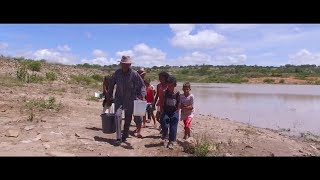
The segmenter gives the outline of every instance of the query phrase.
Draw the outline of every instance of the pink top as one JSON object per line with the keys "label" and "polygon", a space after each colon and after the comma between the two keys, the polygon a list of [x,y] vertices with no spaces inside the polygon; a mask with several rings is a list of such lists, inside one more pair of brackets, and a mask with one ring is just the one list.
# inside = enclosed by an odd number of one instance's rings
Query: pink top
{"label": "pink top", "polygon": [[162,103],[164,99],[164,94],[167,89],[167,85],[165,85],[161,83],[160,82],[157,86],[158,100],[156,104],[156,106],[160,106]]}

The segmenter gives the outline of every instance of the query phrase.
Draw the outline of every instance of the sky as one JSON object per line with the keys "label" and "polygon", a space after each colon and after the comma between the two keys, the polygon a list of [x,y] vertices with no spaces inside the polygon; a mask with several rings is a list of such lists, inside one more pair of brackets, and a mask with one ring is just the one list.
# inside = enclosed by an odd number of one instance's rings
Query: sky
{"label": "sky", "polygon": [[106,65],[117,64],[122,55],[128,55],[132,57],[133,65],[147,67],[168,65],[175,66],[211,64],[212,65],[244,65],[277,66],[288,64],[313,64],[320,65],[320,24],[0,24],[0,54],[7,56],[22,57],[39,60],[44,59],[49,62],[67,64],[80,64],[84,63]]}

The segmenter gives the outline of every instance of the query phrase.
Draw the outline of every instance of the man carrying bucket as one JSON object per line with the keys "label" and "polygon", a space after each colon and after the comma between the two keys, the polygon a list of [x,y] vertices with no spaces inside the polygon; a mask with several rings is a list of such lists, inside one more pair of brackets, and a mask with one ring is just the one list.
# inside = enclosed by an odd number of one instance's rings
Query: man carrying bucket
{"label": "man carrying bucket", "polygon": [[116,113],[121,106],[125,113],[125,120],[123,132],[122,137],[119,131],[122,128],[117,128],[117,143],[125,142],[128,137],[129,128],[131,123],[133,112],[134,100],[140,99],[144,100],[146,93],[144,82],[140,75],[135,71],[131,67],[132,62],[130,56],[123,56],[120,62],[121,68],[115,71],[110,80],[107,96],[106,97],[108,104],[111,104],[112,100],[114,86],[117,85],[116,88],[115,98],[114,101],[115,109]]}

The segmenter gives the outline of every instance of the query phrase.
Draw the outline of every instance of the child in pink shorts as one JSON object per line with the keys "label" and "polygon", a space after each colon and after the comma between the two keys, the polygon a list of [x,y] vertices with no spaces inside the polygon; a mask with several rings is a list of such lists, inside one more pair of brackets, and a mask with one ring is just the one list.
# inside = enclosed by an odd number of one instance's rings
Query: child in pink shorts
{"label": "child in pink shorts", "polygon": [[190,93],[191,89],[191,86],[189,82],[187,82],[183,84],[183,91],[184,93],[180,95],[181,109],[181,119],[184,123],[184,139],[186,139],[190,137],[190,128],[191,122],[193,118],[194,114],[194,98],[193,94]]}

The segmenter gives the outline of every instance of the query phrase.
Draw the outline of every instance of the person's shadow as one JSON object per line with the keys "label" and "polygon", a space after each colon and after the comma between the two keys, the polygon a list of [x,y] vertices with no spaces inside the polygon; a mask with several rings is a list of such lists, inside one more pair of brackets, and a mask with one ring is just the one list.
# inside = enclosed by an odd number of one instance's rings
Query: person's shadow
{"label": "person's shadow", "polygon": [[104,142],[106,142],[114,146],[118,146],[122,147],[126,149],[134,149],[131,144],[127,142],[123,142],[125,145],[118,144],[115,139],[110,139],[97,136],[94,137],[95,141]]}

